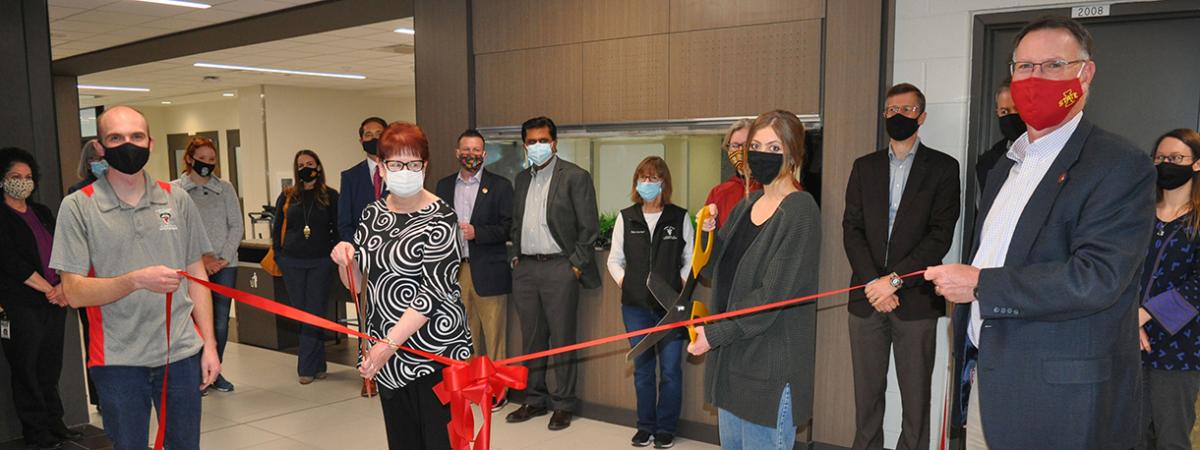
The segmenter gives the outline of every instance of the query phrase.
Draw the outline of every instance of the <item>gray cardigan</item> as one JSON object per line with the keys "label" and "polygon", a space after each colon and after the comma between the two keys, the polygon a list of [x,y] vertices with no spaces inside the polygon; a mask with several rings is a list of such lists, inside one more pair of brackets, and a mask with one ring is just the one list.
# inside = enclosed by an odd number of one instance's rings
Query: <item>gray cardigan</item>
{"label": "gray cardigan", "polygon": [[[813,302],[720,321],[706,325],[705,332],[712,349],[707,357],[705,380],[707,401],[746,420],[769,427],[776,426],[779,400],[785,385],[790,385],[794,425],[807,423],[812,414],[815,354],[816,306]],[[711,262],[704,271],[715,281],[723,270],[735,270],[728,305],[716,305],[714,313],[743,308],[814,294],[818,286],[820,235],[820,215],[818,206],[811,195],[805,192],[792,193],[785,198],[746,251],[738,267],[721,267],[725,244],[743,225],[744,216],[750,214],[751,206],[764,194],[760,191],[751,194],[734,207],[724,227],[719,230]]]}

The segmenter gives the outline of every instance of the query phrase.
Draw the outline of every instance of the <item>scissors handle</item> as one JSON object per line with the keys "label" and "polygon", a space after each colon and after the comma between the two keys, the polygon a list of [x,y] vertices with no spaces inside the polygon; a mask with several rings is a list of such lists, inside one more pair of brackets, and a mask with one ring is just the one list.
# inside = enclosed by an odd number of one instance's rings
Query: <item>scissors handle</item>
{"label": "scissors handle", "polygon": [[[702,231],[703,224],[711,215],[709,205],[705,205],[697,212],[696,219],[696,230],[698,230],[694,244],[692,263],[692,273],[693,277],[699,278],[699,274],[706,265],[711,255],[714,243],[715,231]],[[703,238],[707,238],[706,243],[702,246],[701,242],[706,240]]]}

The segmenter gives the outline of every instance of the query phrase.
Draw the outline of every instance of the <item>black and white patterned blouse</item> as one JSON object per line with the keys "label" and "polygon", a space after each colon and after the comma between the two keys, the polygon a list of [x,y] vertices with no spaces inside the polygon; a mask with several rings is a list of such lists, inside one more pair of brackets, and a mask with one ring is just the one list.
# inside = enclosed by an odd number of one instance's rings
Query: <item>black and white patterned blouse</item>
{"label": "black and white patterned blouse", "polygon": [[[388,211],[383,199],[366,206],[354,236],[354,243],[361,270],[367,281],[366,334],[385,339],[388,330],[394,326],[407,309],[411,308],[428,318],[428,322],[405,342],[405,346],[463,361],[471,356],[471,337],[468,329],[458,280],[461,258],[457,235],[459,229],[453,208],[440,199],[416,212],[407,214]],[[375,380],[386,388],[397,389],[421,377],[442,369],[441,364],[399,350],[376,375]]]}

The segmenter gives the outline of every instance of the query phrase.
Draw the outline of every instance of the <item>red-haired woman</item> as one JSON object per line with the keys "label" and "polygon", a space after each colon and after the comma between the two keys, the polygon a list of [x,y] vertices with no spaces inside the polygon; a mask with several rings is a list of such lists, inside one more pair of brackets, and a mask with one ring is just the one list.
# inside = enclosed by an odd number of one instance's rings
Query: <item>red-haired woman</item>
{"label": "red-haired woman", "polygon": [[[453,208],[423,187],[429,160],[428,142],[423,132],[415,124],[396,122],[385,130],[378,144],[379,169],[387,187],[388,196],[366,205],[352,242],[340,242],[330,255],[340,268],[341,281],[348,287],[365,277],[368,300],[365,310],[366,333],[389,342],[459,360],[466,360],[473,353],[458,281],[460,255],[457,218]],[[364,378],[373,379],[378,385],[390,448],[445,449],[450,447],[447,426],[450,419],[450,409],[438,400],[432,389],[442,380],[442,364],[404,352],[391,345],[378,344],[371,347],[365,356],[360,356],[359,371]],[[347,277],[346,267],[352,268],[352,279]]]}
{"label": "red-haired woman", "polygon": [[[244,234],[244,228],[241,209],[237,194],[231,183],[218,177],[218,153],[212,140],[195,136],[186,147],[184,159],[186,165],[182,177],[173,181],[174,185],[186,191],[192,199],[200,213],[207,236],[214,252],[202,257],[210,281],[228,287],[234,287],[236,279],[237,251]],[[228,327],[231,299],[213,291],[213,318],[218,357],[222,359],[228,336]],[[232,392],[235,386],[225,379],[221,374],[210,387],[222,392]],[[201,394],[208,395],[207,387]]]}
{"label": "red-haired woman", "polygon": [[[338,192],[326,185],[325,171],[317,154],[311,150],[301,150],[295,154],[293,166],[295,185],[281,193],[275,204],[276,213],[272,225],[272,237],[277,263],[283,272],[283,280],[292,306],[319,316],[325,316],[330,299],[328,295],[333,266],[327,257],[338,240],[336,227]],[[298,368],[299,383],[305,385],[326,377],[327,369],[322,331],[314,326],[300,325]],[[286,232],[282,227],[286,217]]]}
{"label": "red-haired woman", "polygon": [[[650,155],[635,168],[630,196],[634,204],[619,213],[614,227],[612,247],[607,263],[610,273],[621,289],[621,306],[623,321],[628,332],[655,326],[667,312],[647,289],[647,280],[652,276],[659,277],[675,289],[681,291],[690,269],[691,247],[694,230],[686,210],[671,203],[672,185],[671,175],[665,159]],[[682,366],[685,333],[678,332],[664,339],[635,359],[635,388],[637,400],[637,431],[631,440],[634,447],[648,446],[653,438],[655,448],[671,448],[682,406]],[[636,345],[643,337],[630,338],[631,346]]]}

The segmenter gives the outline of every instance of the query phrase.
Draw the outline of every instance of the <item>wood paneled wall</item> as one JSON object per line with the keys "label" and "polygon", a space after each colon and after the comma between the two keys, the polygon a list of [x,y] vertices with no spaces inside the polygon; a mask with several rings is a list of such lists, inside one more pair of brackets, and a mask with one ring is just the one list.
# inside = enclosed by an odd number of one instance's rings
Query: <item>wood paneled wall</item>
{"label": "wood paneled wall", "polygon": [[[458,164],[454,152],[457,137],[463,130],[474,126],[474,109],[471,74],[472,74],[470,5],[469,0],[417,0],[414,5],[415,50],[416,110],[417,122],[426,134],[429,142],[431,167],[435,168],[432,173],[449,174]],[[440,176],[426,176],[425,184],[432,192]]]}
{"label": "wood paneled wall", "polygon": [[[878,127],[880,123],[881,59],[885,12],[892,0],[837,0],[828,3],[825,31],[826,58],[824,68],[824,127],[822,181],[822,231],[820,290],[825,291],[844,287],[849,283],[851,272],[842,243],[842,220],[845,204],[843,195],[854,159],[877,149]],[[818,330],[814,408],[818,413],[814,421],[813,440],[848,447],[852,444],[855,429],[852,372],[849,343],[847,297],[842,295],[821,300],[818,309]]]}
{"label": "wood paneled wall", "polygon": [[477,119],[481,127],[515,125],[532,116],[546,115],[563,124],[698,118],[754,114],[782,107],[798,113],[819,113],[820,70],[822,55],[821,20],[825,6],[824,0],[490,0],[473,2]]}

